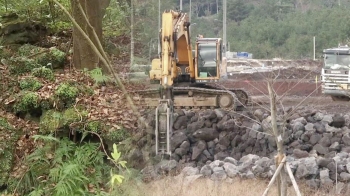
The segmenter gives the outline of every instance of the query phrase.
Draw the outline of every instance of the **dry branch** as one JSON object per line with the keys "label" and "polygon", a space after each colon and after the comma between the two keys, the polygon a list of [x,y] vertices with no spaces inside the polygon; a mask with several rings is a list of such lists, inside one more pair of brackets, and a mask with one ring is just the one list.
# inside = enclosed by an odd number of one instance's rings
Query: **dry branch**
{"label": "dry branch", "polygon": [[285,166],[286,168],[292,183],[294,188],[297,195],[297,196],[301,196],[301,194],[298,186],[295,179],[291,169],[288,163],[286,161]]}

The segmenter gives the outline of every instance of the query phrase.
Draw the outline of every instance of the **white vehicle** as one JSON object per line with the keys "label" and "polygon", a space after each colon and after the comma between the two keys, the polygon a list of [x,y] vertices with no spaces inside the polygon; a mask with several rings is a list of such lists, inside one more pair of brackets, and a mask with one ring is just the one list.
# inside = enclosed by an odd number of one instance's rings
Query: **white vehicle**
{"label": "white vehicle", "polygon": [[323,49],[324,63],[321,74],[322,88],[322,93],[326,95],[330,95],[334,101],[350,101],[350,77],[349,73],[350,69],[350,49],[347,45],[345,46],[338,46],[337,48]]}

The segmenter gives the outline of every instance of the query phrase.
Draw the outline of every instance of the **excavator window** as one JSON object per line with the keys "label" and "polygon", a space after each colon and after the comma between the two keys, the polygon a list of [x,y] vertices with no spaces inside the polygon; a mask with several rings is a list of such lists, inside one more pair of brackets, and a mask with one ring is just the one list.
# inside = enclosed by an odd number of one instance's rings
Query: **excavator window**
{"label": "excavator window", "polygon": [[204,78],[207,77],[216,77],[217,75],[217,50],[216,43],[201,43],[199,44],[198,45],[198,77]]}

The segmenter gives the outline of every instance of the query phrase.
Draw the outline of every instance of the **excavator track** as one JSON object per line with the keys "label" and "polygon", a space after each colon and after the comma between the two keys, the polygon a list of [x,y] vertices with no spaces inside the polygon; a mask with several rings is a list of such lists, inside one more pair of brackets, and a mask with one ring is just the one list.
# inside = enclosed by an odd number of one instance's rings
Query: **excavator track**
{"label": "excavator track", "polygon": [[219,85],[215,83],[209,83],[205,86],[215,89],[222,90],[232,91],[231,92],[235,93],[237,98],[239,102],[242,106],[247,106],[252,105],[251,99],[251,95],[250,92],[245,89],[241,88],[228,88],[222,87]]}
{"label": "excavator track", "polygon": [[[173,87],[174,99],[174,107],[180,109],[178,108],[189,109],[211,109],[220,108],[227,111],[237,110],[251,104],[250,101],[250,97],[248,92],[242,89],[219,89],[215,87],[211,86],[211,88],[191,87]],[[142,106],[148,108],[156,108],[158,104],[159,96],[160,89],[148,89],[144,90],[133,91],[145,98],[141,105]]]}

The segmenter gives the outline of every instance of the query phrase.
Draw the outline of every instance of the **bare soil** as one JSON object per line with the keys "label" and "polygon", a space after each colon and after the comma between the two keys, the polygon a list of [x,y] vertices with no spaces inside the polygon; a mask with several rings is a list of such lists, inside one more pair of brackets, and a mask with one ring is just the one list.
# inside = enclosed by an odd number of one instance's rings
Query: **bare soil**
{"label": "bare soil", "polygon": [[[311,94],[313,96],[320,96],[322,95],[321,91],[320,82],[317,83],[308,81],[303,81],[292,79],[294,80],[278,80],[273,83],[273,87],[277,95],[281,95],[285,94],[289,96],[306,96]],[[223,83],[223,86],[230,88],[242,88],[248,91],[251,95],[255,96],[262,95],[267,95],[268,93],[267,86],[267,82],[263,80],[247,80],[233,81],[234,80]]]}
{"label": "bare soil", "polygon": [[271,71],[264,71],[255,69],[251,70],[256,72],[254,73],[237,73],[229,74],[229,79],[234,80],[263,80],[267,78],[275,78],[281,80],[287,80],[285,79],[292,80],[300,79],[307,80],[315,80],[315,77],[321,73],[321,67],[303,68],[299,68],[289,67],[291,68],[286,68],[278,69]]}
{"label": "bare soil", "polygon": [[300,107],[308,106],[329,113],[346,113],[350,112],[350,102],[337,102],[332,100],[330,96],[322,94],[321,84],[320,80],[321,68],[319,65],[318,67],[313,67],[313,70],[307,69],[293,68],[280,70],[276,70],[272,72],[245,74],[235,74],[229,77],[229,79],[221,83],[221,85],[227,88],[242,88],[250,93],[253,103],[260,104],[267,107],[269,102],[266,78],[274,78],[273,86],[278,98],[281,98],[284,107],[301,105]]}

